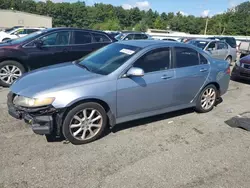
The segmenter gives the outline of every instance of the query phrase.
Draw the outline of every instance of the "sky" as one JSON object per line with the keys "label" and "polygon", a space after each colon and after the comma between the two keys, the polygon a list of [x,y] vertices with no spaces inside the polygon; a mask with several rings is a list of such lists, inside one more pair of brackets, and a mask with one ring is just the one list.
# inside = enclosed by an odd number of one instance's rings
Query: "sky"
{"label": "sky", "polygon": [[[168,13],[169,12],[179,12],[183,14],[184,15],[207,16],[211,16],[225,12],[228,8],[231,8],[243,2],[248,1],[246,0],[85,0],[86,4],[88,5],[92,5],[95,3],[100,3],[111,4],[117,6],[121,6],[125,9],[129,9],[135,7],[137,7],[142,10],[147,10],[151,8],[152,9],[157,11],[161,13],[164,12]],[[51,1],[58,2],[74,2],[78,0],[53,0]]]}

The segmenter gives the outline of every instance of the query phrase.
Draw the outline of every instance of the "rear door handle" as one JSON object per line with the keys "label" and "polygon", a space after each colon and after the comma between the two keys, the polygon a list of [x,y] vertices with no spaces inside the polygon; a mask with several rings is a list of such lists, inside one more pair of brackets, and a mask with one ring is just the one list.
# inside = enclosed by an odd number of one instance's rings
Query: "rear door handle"
{"label": "rear door handle", "polygon": [[199,70],[201,71],[199,72],[207,72],[207,69],[203,68]]}
{"label": "rear door handle", "polygon": [[160,78],[165,79],[169,79],[173,77],[169,75],[168,75],[164,75]]}

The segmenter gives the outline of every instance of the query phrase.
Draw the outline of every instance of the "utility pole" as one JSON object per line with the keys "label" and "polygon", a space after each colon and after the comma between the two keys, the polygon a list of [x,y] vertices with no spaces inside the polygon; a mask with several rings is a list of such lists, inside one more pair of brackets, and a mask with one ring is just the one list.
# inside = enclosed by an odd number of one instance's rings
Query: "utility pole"
{"label": "utility pole", "polygon": [[208,22],[209,17],[207,16],[206,20],[205,31],[204,30],[204,34],[205,36],[207,32]]}

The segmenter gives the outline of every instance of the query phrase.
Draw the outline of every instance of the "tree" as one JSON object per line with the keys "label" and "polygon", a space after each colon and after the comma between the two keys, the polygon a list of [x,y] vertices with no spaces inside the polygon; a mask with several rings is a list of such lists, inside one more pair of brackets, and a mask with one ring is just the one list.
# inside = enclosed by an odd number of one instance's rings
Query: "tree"
{"label": "tree", "polygon": [[[56,27],[61,26],[72,27],[87,28],[103,30],[129,30],[133,29],[140,31],[145,31],[149,28],[164,29],[168,28],[172,30],[185,32],[193,34],[204,34],[206,19],[200,17],[196,17],[191,15],[187,16],[181,14],[180,12],[176,14],[172,12],[159,14],[158,12],[151,9],[147,11],[142,11],[138,8],[133,8],[129,10],[125,10],[120,6],[117,7],[110,4],[97,3],[92,6],[87,6],[84,1],[79,0],[78,2],[72,3],[68,3],[64,2],[56,3],[50,0],[43,1],[31,0],[0,0],[0,9],[10,9],[32,13],[53,17],[53,26]],[[209,18],[207,33],[214,35],[219,35],[223,34],[228,35],[250,35],[250,2],[248,1],[242,3],[237,6],[230,9],[226,12]]]}

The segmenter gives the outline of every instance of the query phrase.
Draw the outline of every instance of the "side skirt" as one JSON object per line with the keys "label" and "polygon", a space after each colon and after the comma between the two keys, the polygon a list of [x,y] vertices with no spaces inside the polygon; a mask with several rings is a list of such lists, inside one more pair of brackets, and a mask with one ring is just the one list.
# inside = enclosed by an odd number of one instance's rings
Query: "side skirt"
{"label": "side skirt", "polygon": [[125,122],[134,120],[139,119],[140,119],[153,116],[162,114],[174,111],[176,111],[187,108],[193,107],[196,105],[193,103],[188,103],[190,104],[181,105],[167,108],[151,111],[138,114],[128,115],[130,116],[121,117],[116,119],[116,124],[119,124]]}

